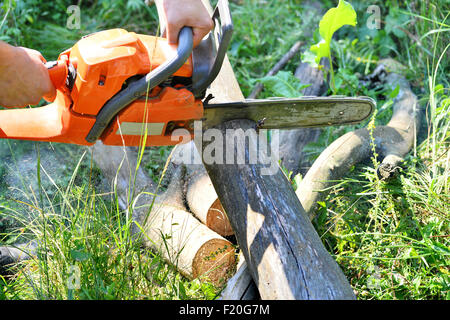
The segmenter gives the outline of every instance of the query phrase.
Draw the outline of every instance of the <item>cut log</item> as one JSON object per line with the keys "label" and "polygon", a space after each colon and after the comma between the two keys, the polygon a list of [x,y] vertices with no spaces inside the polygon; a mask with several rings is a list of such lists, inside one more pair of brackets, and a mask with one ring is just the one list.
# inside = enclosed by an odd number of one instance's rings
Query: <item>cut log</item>
{"label": "cut log", "polygon": [[100,140],[92,147],[93,159],[97,166],[102,172],[103,176],[112,183],[112,187],[116,194],[121,208],[125,209],[129,208],[131,202],[135,195],[142,191],[151,192],[155,192],[157,188],[153,181],[139,168],[136,168],[138,163],[136,148],[130,147],[105,146]]}
{"label": "cut log", "polygon": [[213,185],[203,165],[186,165],[188,171],[186,175],[186,200],[190,211],[194,213],[197,218],[209,228],[222,236],[229,236],[234,233],[229,222],[228,218],[216,193]]}
{"label": "cut log", "polygon": [[[185,276],[192,279],[201,277],[217,285],[222,285],[231,276],[235,266],[235,250],[232,244],[202,224],[183,208],[171,202],[172,195],[181,193],[181,182],[173,180],[171,184],[164,195],[153,206],[145,224],[143,242],[148,246],[162,253],[165,259],[179,270]],[[151,201],[143,194],[143,199],[137,199],[133,210],[147,210]],[[174,175],[174,179],[178,179],[178,175]]]}
{"label": "cut log", "polygon": [[379,155],[383,160],[378,170],[382,176],[388,177],[392,174],[392,170],[397,167],[404,157],[414,145],[418,126],[417,107],[417,100],[405,77],[391,72],[386,79],[386,83],[391,86],[393,91],[398,84],[400,88],[398,96],[394,99],[393,116],[387,125],[374,128],[373,134],[366,128],[347,133],[335,141],[321,153],[298,187],[296,193],[308,215],[313,219],[318,201],[322,200],[328,193],[324,190],[329,190],[335,181],[343,177],[354,165],[364,161],[373,155],[371,143],[375,143]]}
{"label": "cut log", "polygon": [[225,239],[202,224],[189,213],[184,206],[182,191],[184,180],[184,172],[182,167],[173,166],[173,172],[168,189],[162,194],[155,197],[157,189],[152,181],[140,168],[136,168],[137,158],[133,148],[113,147],[104,145],[100,142],[94,145],[94,160],[105,176],[113,182],[120,205],[133,219],[132,232],[136,241],[159,252],[166,261],[174,266],[185,276],[191,279],[198,278],[207,279],[216,285],[220,285],[231,276],[235,268],[235,250],[231,242]]}

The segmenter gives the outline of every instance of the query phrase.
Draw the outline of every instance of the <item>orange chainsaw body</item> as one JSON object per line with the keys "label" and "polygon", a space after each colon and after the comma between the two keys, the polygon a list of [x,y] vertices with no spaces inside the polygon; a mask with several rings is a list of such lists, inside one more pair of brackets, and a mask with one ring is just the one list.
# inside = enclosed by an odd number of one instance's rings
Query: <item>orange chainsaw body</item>
{"label": "orange chainsaw body", "polygon": [[[0,138],[4,138],[58,142],[85,145],[93,145],[86,138],[103,106],[136,76],[143,77],[176,54],[176,46],[168,44],[165,38],[135,34],[121,29],[113,29],[95,33],[81,39],[72,48],[61,53],[55,66],[49,70],[52,81],[57,89],[56,97],[45,97],[51,104],[41,107],[28,109],[12,109],[0,111]],[[137,146],[143,143],[142,134],[147,133],[146,146],[173,145],[179,143],[179,139],[172,140],[172,131],[177,128],[186,128],[185,135],[192,137],[192,122],[203,117],[203,105],[201,100],[195,98],[191,91],[181,85],[171,86],[160,85],[153,88],[145,95],[132,102],[113,119],[100,138],[106,145],[118,145]],[[189,79],[193,72],[192,59],[191,57],[171,76]],[[69,90],[66,80],[70,63],[76,70],[76,76]]]}

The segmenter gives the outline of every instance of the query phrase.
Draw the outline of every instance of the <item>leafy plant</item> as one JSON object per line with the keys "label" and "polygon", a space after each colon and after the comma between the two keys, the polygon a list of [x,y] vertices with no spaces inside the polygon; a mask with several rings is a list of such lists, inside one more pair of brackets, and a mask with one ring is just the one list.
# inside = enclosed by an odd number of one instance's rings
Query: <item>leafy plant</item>
{"label": "leafy plant", "polygon": [[269,90],[272,94],[273,97],[289,97],[294,98],[302,95],[301,90],[309,86],[301,83],[291,72],[287,71],[279,71],[276,75],[272,76],[266,76],[257,80],[264,84],[266,90]]}
{"label": "leafy plant", "polygon": [[351,4],[347,3],[346,1],[340,0],[338,6],[327,11],[319,23],[319,32],[322,38],[319,43],[311,46],[310,50],[313,54],[315,64],[319,64],[322,57],[328,58],[330,62],[331,88],[333,92],[336,92],[335,78],[331,56],[331,45],[333,34],[339,29],[345,25],[355,26],[357,24],[356,17],[356,13]]}

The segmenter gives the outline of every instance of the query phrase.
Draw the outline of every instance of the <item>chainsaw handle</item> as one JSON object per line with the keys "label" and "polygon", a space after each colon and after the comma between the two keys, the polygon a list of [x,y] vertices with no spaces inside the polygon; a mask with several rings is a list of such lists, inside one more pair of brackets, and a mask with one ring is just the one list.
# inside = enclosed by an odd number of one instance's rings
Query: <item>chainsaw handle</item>
{"label": "chainsaw handle", "polygon": [[[51,61],[44,63],[47,68],[49,75],[51,81],[56,90],[64,86],[68,73],[68,68],[66,62],[63,60],[59,60],[55,61]],[[56,96],[56,93],[52,95],[48,95],[44,96],[44,99],[49,102],[53,102]]]}
{"label": "chainsaw handle", "polygon": [[128,87],[115,95],[104,105],[97,115],[96,120],[89,133],[86,137],[87,142],[92,143],[99,139],[103,132],[108,126],[113,118],[122,110],[128,106],[129,104],[166,80],[173,74],[180,69],[191,55],[193,48],[193,32],[191,27],[183,27],[179,34],[177,51],[176,55],[140,79],[135,82],[130,83]]}

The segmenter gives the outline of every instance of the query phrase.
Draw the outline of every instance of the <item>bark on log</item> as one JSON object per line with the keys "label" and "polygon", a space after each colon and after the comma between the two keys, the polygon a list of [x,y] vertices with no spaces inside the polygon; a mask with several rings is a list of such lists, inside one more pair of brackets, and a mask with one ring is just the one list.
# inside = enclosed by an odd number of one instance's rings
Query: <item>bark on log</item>
{"label": "bark on log", "polygon": [[[160,253],[167,262],[175,266],[185,276],[191,279],[201,277],[209,280],[214,284],[219,285],[230,276],[235,267],[235,255],[233,245],[228,241],[202,224],[187,211],[184,206],[182,191],[184,180],[182,167],[177,167],[172,175],[172,179],[167,190],[155,199],[153,193],[157,190],[151,180],[140,168],[136,168],[137,159],[136,154],[131,148],[105,146],[100,142],[93,146],[94,150],[94,160],[105,176],[114,183],[120,206],[132,215],[134,222],[132,232],[136,240]],[[135,171],[137,179],[133,179]]]}
{"label": "bark on log", "polygon": [[[268,166],[259,164],[250,164],[249,154],[257,154],[258,141],[250,134],[248,146],[241,139],[228,150],[225,142],[223,148],[224,154],[245,151],[245,164],[204,164],[234,229],[238,244],[244,255],[252,276],[257,286],[262,299],[355,299],[354,294],[344,275],[336,263],[325,249],[296,196],[291,185],[279,168],[271,175],[260,174]],[[232,120],[217,126],[225,138],[227,130],[252,130],[256,123],[248,120]]]}
{"label": "bark on log", "polygon": [[386,83],[395,89],[398,84],[400,88],[398,96],[394,99],[393,116],[387,125],[378,127],[373,130],[373,139],[369,130],[365,128],[348,133],[333,142],[328,148],[324,150],[308,172],[298,187],[296,193],[308,215],[313,218],[317,203],[327,195],[323,190],[329,189],[333,182],[345,175],[352,166],[365,160],[372,156],[371,143],[375,143],[379,156],[383,158],[379,171],[383,172],[383,176],[389,176],[391,169],[397,167],[414,144],[418,127],[417,106],[417,100],[405,77],[391,72],[386,79]]}

